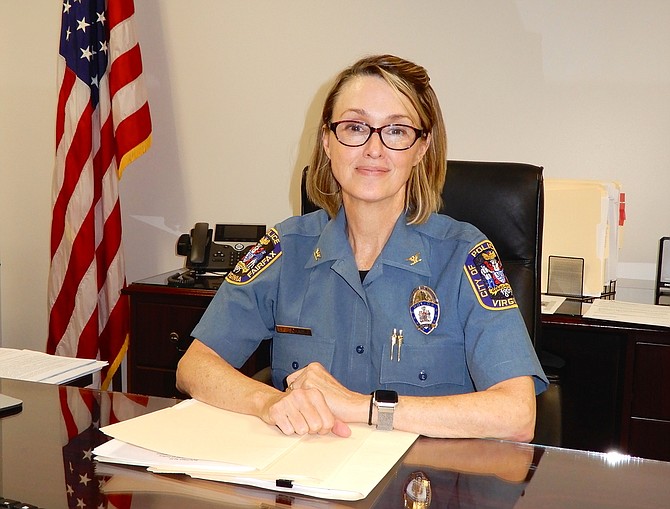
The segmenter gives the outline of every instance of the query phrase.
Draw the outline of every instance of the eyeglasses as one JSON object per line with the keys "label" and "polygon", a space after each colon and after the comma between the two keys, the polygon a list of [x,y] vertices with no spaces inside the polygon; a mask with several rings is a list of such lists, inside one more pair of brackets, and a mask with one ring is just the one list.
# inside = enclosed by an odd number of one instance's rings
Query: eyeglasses
{"label": "eyeglasses", "polygon": [[355,121],[343,120],[345,121],[331,122],[328,127],[335,135],[338,141],[343,145],[350,147],[358,147],[364,145],[371,137],[374,133],[378,133],[384,146],[392,150],[400,151],[410,149],[420,137],[424,136],[424,131],[404,124],[391,124],[380,127],[373,127],[361,121]]}

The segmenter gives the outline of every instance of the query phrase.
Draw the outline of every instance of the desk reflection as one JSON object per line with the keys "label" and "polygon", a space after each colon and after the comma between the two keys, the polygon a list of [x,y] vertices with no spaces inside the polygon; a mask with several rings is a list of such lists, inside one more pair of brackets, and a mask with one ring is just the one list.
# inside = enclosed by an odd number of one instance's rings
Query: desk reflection
{"label": "desk reflection", "polygon": [[[467,440],[419,438],[406,454],[390,471],[366,499],[355,502],[319,499],[229,484],[192,479],[182,475],[157,475],[140,468],[101,464],[93,461],[90,452],[104,438],[97,427],[117,420],[130,418],[176,404],[178,400],[94,391],[77,388],[0,379],[0,392],[24,400],[23,412],[0,419],[0,495],[50,509],[85,507],[145,509],[152,507],[202,509],[216,508],[297,509],[404,509],[509,509],[617,508],[656,509],[667,506],[670,499],[670,463],[492,440]],[[176,436],[174,440],[189,440],[186,436]]]}
{"label": "desk reflection", "polygon": [[[140,469],[102,464],[97,464],[96,473],[103,481],[100,491],[109,497],[133,493],[133,507],[149,496],[154,504],[160,499],[160,507],[173,507],[174,501],[188,499],[189,507],[206,508],[212,507],[259,508],[377,508],[382,509],[407,508],[416,509],[469,508],[476,509],[513,507],[530,480],[543,451],[528,445],[496,441],[431,439],[421,437],[404,458],[366,499],[356,502],[344,502],[291,495],[227,484],[191,479],[184,476],[155,475]],[[416,472],[421,472],[430,483],[430,500],[414,503],[408,501],[407,492],[408,483]]]}
{"label": "desk reflection", "polygon": [[[432,439],[424,437],[418,440],[404,458],[393,478],[388,484],[383,495],[374,503],[373,508],[440,509],[465,508],[479,509],[490,508],[512,508],[524,491],[539,463],[543,450],[530,445],[492,440],[448,439]],[[419,497],[412,494],[419,487]],[[423,479],[417,484],[417,478]]]}

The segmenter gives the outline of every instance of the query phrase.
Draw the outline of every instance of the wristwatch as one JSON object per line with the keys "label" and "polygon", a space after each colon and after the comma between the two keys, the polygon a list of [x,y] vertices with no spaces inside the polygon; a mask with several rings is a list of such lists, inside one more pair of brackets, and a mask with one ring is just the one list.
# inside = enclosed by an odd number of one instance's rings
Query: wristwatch
{"label": "wristwatch", "polygon": [[398,403],[398,395],[396,391],[384,390],[376,390],[373,394],[372,402],[377,409],[377,429],[389,431],[393,429],[394,410]]}

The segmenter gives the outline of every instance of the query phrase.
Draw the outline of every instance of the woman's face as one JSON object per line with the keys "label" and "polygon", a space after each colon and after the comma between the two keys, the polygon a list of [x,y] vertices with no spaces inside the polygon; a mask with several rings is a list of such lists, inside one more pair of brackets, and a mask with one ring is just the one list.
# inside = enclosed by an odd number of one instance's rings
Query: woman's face
{"label": "woman's face", "polygon": [[[323,136],[324,149],[330,160],[333,174],[342,189],[342,196],[345,207],[363,203],[379,203],[399,212],[404,208],[405,188],[412,169],[421,159],[427,150],[430,139],[420,138],[410,149],[399,151],[390,149],[383,145],[378,133],[374,133],[364,145],[357,147],[351,147],[340,144],[332,131],[325,130]],[[346,120],[362,121],[373,127],[380,127],[390,124],[404,124],[420,128],[419,116],[407,98],[397,92],[381,78],[373,76],[359,76],[353,78],[343,86],[335,102],[331,122]]]}

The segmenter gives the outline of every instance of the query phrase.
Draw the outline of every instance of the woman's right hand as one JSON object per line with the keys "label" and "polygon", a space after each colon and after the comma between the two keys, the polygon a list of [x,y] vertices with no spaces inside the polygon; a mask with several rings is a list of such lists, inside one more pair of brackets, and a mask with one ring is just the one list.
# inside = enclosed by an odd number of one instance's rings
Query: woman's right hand
{"label": "woman's right hand", "polygon": [[328,406],[323,395],[318,389],[312,388],[307,389],[290,387],[284,392],[278,392],[276,397],[270,400],[261,417],[266,422],[276,426],[286,435],[296,434],[300,435],[311,434],[326,434],[331,432],[337,436],[346,437],[351,436],[351,430],[347,424],[336,418]]}

